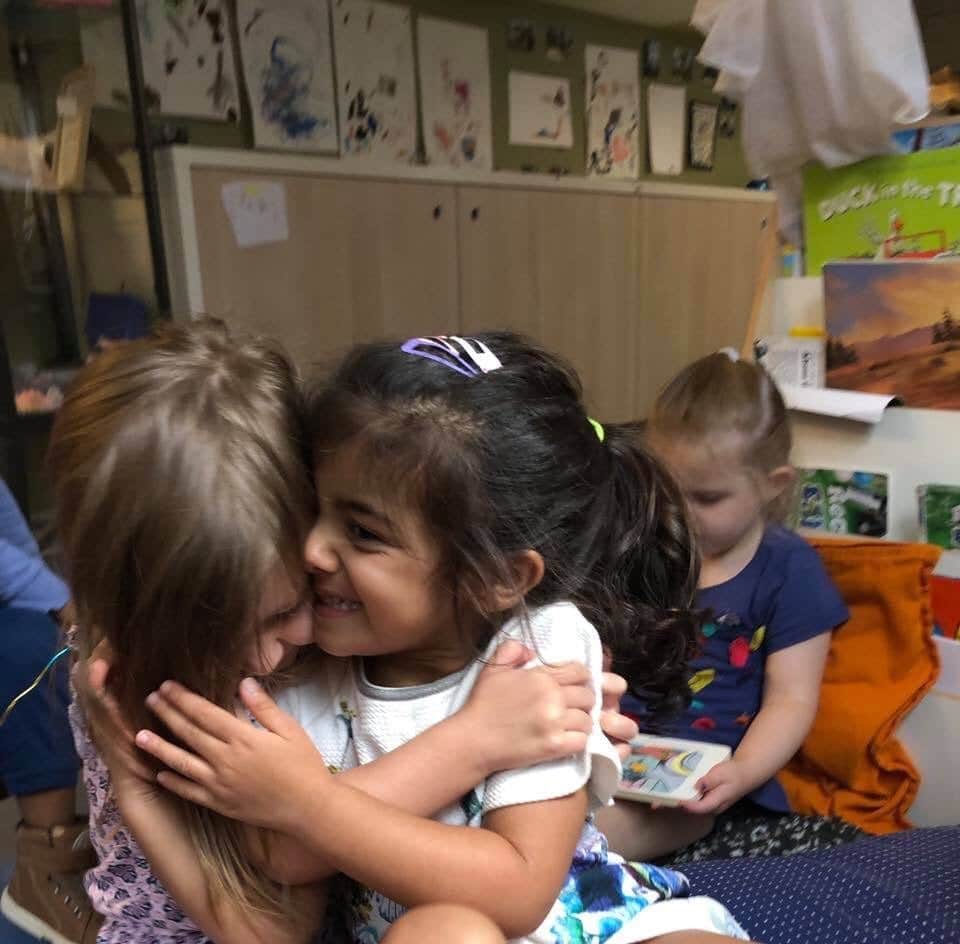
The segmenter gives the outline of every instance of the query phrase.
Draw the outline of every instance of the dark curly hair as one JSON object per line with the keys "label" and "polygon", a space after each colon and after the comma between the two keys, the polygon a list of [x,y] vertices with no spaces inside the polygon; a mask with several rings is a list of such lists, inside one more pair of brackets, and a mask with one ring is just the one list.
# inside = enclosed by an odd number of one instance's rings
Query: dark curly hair
{"label": "dark curly hair", "polygon": [[680,492],[631,425],[606,425],[602,442],[586,414],[579,378],[567,363],[518,335],[497,332],[474,335],[500,359],[502,368],[473,377],[403,351],[397,342],[377,342],[356,347],[308,397],[308,424],[318,458],[349,443],[374,487],[394,501],[412,503],[441,547],[442,579],[460,606],[480,607],[480,589],[512,581],[511,556],[529,548],[541,553],[545,576],[526,596],[526,606],[535,607],[563,600],[573,601],[597,629],[615,664],[647,706],[649,722],[681,708],[688,696],[686,666],[695,651],[697,620],[691,608],[698,576],[698,561]]}

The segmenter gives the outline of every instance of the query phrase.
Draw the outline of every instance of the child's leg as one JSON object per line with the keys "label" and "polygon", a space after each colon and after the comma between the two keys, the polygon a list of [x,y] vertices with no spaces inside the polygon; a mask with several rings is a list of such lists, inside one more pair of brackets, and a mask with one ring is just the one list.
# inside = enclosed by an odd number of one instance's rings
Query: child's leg
{"label": "child's leg", "polygon": [[475,910],[464,906],[438,904],[418,907],[409,911],[393,924],[390,931],[384,938],[384,944],[506,944],[506,939],[493,922]]}
{"label": "child's leg", "polygon": [[601,809],[596,814],[597,827],[606,835],[610,848],[629,861],[648,861],[669,854],[703,838],[713,829],[715,818],[711,815],[694,815],[678,809],[662,809],[653,810],[645,804],[627,801],[618,801],[614,806]]}

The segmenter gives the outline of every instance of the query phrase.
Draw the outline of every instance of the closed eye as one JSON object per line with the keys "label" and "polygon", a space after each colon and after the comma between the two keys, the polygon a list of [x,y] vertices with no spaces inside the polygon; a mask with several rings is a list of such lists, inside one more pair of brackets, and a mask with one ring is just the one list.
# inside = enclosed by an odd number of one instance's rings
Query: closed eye
{"label": "closed eye", "polygon": [[263,622],[266,627],[273,628],[284,624],[300,614],[309,602],[308,595],[304,594],[298,601],[290,606],[276,612],[267,617]]}
{"label": "closed eye", "polygon": [[709,506],[718,504],[726,498],[727,494],[723,492],[717,492],[695,491],[690,494],[690,499],[696,504],[704,506]]}
{"label": "closed eye", "polygon": [[347,531],[353,541],[362,544],[383,544],[387,543],[384,537],[378,533],[366,527],[362,524],[354,520],[347,521]]}

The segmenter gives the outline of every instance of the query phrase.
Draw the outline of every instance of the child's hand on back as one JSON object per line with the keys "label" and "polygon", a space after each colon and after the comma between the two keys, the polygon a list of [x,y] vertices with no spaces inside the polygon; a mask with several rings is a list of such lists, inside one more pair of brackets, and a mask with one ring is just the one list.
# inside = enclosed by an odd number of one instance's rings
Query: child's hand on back
{"label": "child's hand on back", "polygon": [[170,769],[157,773],[159,784],[181,797],[248,824],[292,832],[297,828],[296,812],[306,805],[298,799],[298,792],[313,794],[330,773],[325,762],[302,727],[279,707],[253,679],[245,679],[239,687],[242,701],[262,728],[256,727],[169,680],[147,698],[147,705],[190,750],[185,750],[144,729],[136,734],[136,743]]}
{"label": "child's hand on back", "polygon": [[744,796],[751,788],[742,764],[738,763],[735,758],[719,764],[711,769],[698,783],[698,788],[703,792],[699,799],[682,803],[681,807],[688,812],[699,814],[718,814],[723,812]]}
{"label": "child's hand on back", "polygon": [[595,700],[587,667],[578,663],[523,669],[536,654],[518,641],[508,640],[498,647],[490,663],[481,671],[467,702],[455,718],[464,724],[464,745],[479,753],[487,773],[529,766],[584,751],[592,724],[590,713]]}

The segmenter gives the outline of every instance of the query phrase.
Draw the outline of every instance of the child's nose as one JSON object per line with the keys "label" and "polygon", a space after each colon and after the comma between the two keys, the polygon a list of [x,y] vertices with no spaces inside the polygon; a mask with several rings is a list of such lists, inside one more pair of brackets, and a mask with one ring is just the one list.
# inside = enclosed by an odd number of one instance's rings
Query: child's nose
{"label": "child's nose", "polygon": [[329,527],[321,521],[316,523],[308,535],[305,546],[304,553],[306,568],[310,573],[333,573],[339,568],[339,561]]}

